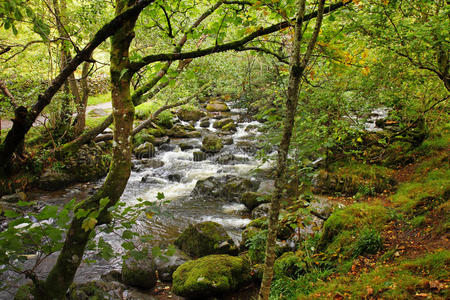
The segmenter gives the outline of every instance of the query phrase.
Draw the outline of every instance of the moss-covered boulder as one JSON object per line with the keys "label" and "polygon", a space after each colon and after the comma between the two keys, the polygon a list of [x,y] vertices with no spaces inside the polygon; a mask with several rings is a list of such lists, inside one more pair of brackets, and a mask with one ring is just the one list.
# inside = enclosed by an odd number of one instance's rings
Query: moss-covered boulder
{"label": "moss-covered boulder", "polygon": [[223,147],[223,145],[222,141],[218,136],[214,135],[208,135],[203,138],[202,145],[201,149],[205,152],[210,153],[216,153],[220,151]]}
{"label": "moss-covered boulder", "polygon": [[207,154],[205,152],[201,151],[194,151],[193,154],[193,160],[196,161],[202,161],[207,159]]}
{"label": "moss-covered boulder", "polygon": [[138,159],[147,158],[151,158],[155,156],[155,148],[153,144],[149,142],[147,142],[143,144],[134,149],[133,151],[135,155]]}
{"label": "moss-covered boulder", "polygon": [[191,196],[207,200],[216,201],[238,201],[245,192],[250,191],[254,191],[258,188],[259,182],[255,180],[251,180],[247,178],[239,177],[231,175],[226,175],[224,176],[214,176],[206,178],[207,179],[197,181],[196,185],[191,193]]}
{"label": "moss-covered boulder", "polygon": [[155,140],[155,137],[145,131],[142,131],[133,136],[133,145],[136,147],[147,142],[154,144]]}
{"label": "moss-covered boulder", "polygon": [[146,130],[147,133],[155,137],[162,137],[166,135],[166,130],[158,126],[155,128],[151,128]]}
{"label": "moss-covered boulder", "polygon": [[191,225],[175,240],[174,244],[180,249],[190,256],[196,258],[212,254],[236,254],[238,249],[233,241],[222,226],[214,222],[208,221],[192,225]]}
{"label": "moss-covered boulder", "polygon": [[145,289],[149,289],[155,286],[157,281],[156,272],[156,265],[153,259],[150,257],[140,260],[131,257],[124,261],[122,268],[122,281],[126,284],[131,286]]}
{"label": "moss-covered boulder", "polygon": [[243,204],[250,210],[252,210],[260,204],[269,202],[269,199],[261,194],[254,192],[248,191],[250,192],[246,192],[241,196],[240,201]]}
{"label": "moss-covered boulder", "polygon": [[232,118],[223,118],[225,119],[221,119],[214,122],[213,127],[219,129],[223,128],[225,125],[230,124],[234,124],[234,122]]}
{"label": "moss-covered boulder", "polygon": [[194,109],[190,110],[184,108],[177,111],[177,115],[180,120],[187,121],[199,121],[201,118],[206,116],[206,113],[203,111]]}
{"label": "moss-covered boulder", "polygon": [[173,282],[172,291],[176,294],[184,297],[193,298],[205,299],[205,297],[220,296],[236,290],[241,286],[249,282],[251,278],[250,273],[250,265],[242,258],[225,255],[210,255],[196,260],[187,262],[179,267],[173,274]]}
{"label": "moss-covered boulder", "polygon": [[230,110],[227,104],[224,102],[220,100],[212,100],[207,104],[206,109],[209,112],[226,112],[230,111]]}
{"label": "moss-covered boulder", "polygon": [[237,130],[237,127],[235,123],[229,123],[225,125],[222,128],[223,131],[229,132],[233,132]]}

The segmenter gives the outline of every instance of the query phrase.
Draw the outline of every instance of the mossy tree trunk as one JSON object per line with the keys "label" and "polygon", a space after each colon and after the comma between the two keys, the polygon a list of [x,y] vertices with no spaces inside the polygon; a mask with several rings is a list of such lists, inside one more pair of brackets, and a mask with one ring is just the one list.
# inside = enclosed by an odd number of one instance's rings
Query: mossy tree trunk
{"label": "mossy tree trunk", "polygon": [[286,115],[284,121],[283,135],[281,140],[277,158],[277,165],[275,183],[276,190],[271,202],[271,208],[269,214],[269,224],[265,255],[264,272],[258,300],[267,300],[269,297],[271,284],[273,276],[273,267],[276,256],[275,249],[281,198],[283,194],[283,189],[285,181],[284,175],[287,164],[287,158],[293,130],[296,111],[297,110],[299,89],[302,76],[311,56],[317,40],[322,22],[323,17],[325,0],[320,0],[317,14],[315,29],[302,60],[300,52],[303,31],[303,27],[305,12],[306,0],[300,0],[298,8],[298,14],[296,19],[294,39],[290,61],[290,75],[286,103]]}
{"label": "mossy tree trunk", "polygon": [[[100,200],[107,197],[109,201],[107,205],[102,211],[97,219],[97,224],[105,223],[107,219],[107,208],[115,204],[120,198],[129,178],[131,167],[131,147],[130,138],[134,116],[134,108],[130,95],[130,76],[127,76],[126,71],[129,62],[128,51],[131,42],[134,37],[133,29],[138,16],[129,19],[117,33],[111,38],[111,74],[114,127],[114,135],[113,158],[107,178],[101,189],[83,203],[79,209],[94,211],[100,209]],[[64,299],[66,291],[70,285],[81,262],[86,245],[94,228],[86,230],[83,226],[84,218],[73,218],[62,250],[55,265],[45,281],[34,280],[34,294],[37,299]],[[131,6],[134,5],[134,1],[116,0],[116,16]]]}

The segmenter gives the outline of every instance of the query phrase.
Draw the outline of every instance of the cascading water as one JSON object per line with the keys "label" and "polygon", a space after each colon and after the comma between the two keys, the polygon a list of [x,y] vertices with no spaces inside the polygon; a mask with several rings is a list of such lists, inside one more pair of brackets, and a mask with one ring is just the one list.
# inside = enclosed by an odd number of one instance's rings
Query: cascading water
{"label": "cascading water", "polygon": [[[164,214],[156,215],[149,219],[144,216],[139,218],[134,229],[140,233],[150,234],[154,237],[150,246],[165,246],[173,242],[178,235],[190,224],[205,221],[213,221],[223,225],[233,239],[238,243],[242,229],[250,222],[249,213],[243,204],[227,201],[218,201],[190,195],[198,181],[213,176],[223,176],[232,175],[255,180],[252,170],[262,166],[254,157],[254,152],[250,152],[239,146],[239,142],[249,143],[258,133],[257,128],[258,122],[238,122],[242,110],[232,109],[232,118],[237,124],[237,131],[228,137],[234,140],[233,144],[224,146],[220,153],[208,156],[207,160],[199,161],[193,161],[193,152],[198,151],[201,146],[201,138],[179,139],[170,140],[170,145],[156,147],[156,157],[149,159],[137,159],[133,161],[135,166],[121,200],[129,206],[137,203],[138,198],[154,202],[161,202],[160,207]],[[122,260],[118,257],[108,262],[101,259],[90,265],[82,264],[77,272],[75,282],[85,282],[100,278],[104,274],[113,269],[120,269]],[[102,180],[94,184],[94,188],[86,193],[87,185],[78,185],[60,192],[51,194],[38,193],[33,196],[41,203],[47,203],[51,199],[51,203],[64,203],[73,198],[84,199],[102,184]],[[120,235],[114,234],[98,233],[97,238],[101,237],[111,244],[116,251],[123,252]],[[209,128],[200,128],[200,122],[195,123],[195,129],[203,134],[220,132],[212,126],[215,120],[211,118]],[[45,276],[55,261],[57,255],[53,255],[42,267],[41,275]],[[233,157],[233,162],[224,164],[219,158],[228,155]],[[182,151],[180,147],[184,143],[193,147],[189,150]],[[165,197],[163,202],[157,199],[158,193],[163,193]],[[90,257],[95,253],[87,251],[86,256]]]}

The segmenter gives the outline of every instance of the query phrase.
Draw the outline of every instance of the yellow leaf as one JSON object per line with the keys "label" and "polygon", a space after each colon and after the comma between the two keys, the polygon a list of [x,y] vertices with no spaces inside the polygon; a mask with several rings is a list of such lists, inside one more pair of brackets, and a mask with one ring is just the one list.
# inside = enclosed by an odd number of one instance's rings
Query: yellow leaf
{"label": "yellow leaf", "polygon": [[97,221],[96,219],[92,217],[87,217],[89,218],[84,219],[82,225],[82,229],[86,230],[84,231],[86,232],[94,228],[97,223]]}
{"label": "yellow leaf", "polygon": [[361,72],[362,72],[363,75],[367,76],[370,72],[370,68],[368,67],[364,67]]}
{"label": "yellow leaf", "polygon": [[153,217],[153,213],[151,212],[146,212],[146,215],[148,219],[151,219]]}

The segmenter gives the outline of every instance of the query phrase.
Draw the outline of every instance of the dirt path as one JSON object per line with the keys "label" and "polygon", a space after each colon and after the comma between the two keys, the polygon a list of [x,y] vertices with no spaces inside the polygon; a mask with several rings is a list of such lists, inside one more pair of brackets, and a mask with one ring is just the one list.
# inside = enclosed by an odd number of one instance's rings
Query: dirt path
{"label": "dirt path", "polygon": [[[88,113],[93,110],[96,109],[108,110],[112,108],[110,101],[105,103],[101,103],[96,105],[90,106],[87,107],[86,113]],[[34,123],[33,126],[42,126],[49,119],[48,116],[44,115],[41,114]],[[9,129],[12,127],[13,123],[10,119],[1,119],[0,121],[1,125],[0,127],[2,129],[0,130]]]}

